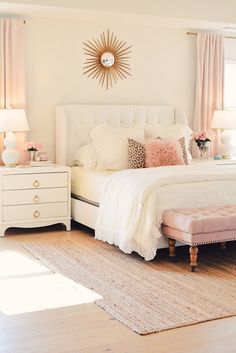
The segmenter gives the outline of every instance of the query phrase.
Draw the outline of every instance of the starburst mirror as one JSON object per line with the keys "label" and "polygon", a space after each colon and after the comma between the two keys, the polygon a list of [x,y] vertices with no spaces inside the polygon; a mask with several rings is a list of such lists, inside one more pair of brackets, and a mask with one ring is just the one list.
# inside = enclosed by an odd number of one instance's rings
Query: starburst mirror
{"label": "starburst mirror", "polygon": [[130,58],[129,56],[131,46],[128,46],[126,42],[120,40],[113,34],[108,29],[106,33],[103,32],[98,39],[94,39],[90,41],[84,42],[84,52],[86,56],[86,59],[83,70],[83,74],[94,79],[98,79],[100,84],[106,87],[106,89],[112,88],[113,84],[116,83],[120,79],[125,79],[131,75],[129,71],[131,70],[130,66],[128,62]]}

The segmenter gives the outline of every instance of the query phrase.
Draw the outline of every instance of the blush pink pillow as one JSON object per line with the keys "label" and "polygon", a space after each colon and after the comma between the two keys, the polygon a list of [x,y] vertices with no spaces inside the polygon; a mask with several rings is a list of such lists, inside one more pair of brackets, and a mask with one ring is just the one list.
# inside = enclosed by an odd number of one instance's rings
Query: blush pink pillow
{"label": "blush pink pillow", "polygon": [[178,141],[174,142],[166,142],[160,139],[154,139],[156,140],[151,140],[145,143],[145,151],[146,157],[145,161],[146,167],[171,166],[172,165],[181,165],[185,164],[183,159],[183,155],[181,147]]}

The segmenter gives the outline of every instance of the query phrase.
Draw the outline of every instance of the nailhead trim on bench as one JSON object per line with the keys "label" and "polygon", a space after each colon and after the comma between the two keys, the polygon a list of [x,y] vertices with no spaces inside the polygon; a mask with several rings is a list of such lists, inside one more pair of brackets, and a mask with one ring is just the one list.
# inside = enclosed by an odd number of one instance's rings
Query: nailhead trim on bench
{"label": "nailhead trim on bench", "polygon": [[[182,243],[190,245],[190,262],[191,270],[194,271],[197,265],[198,245],[218,243],[224,243],[236,240],[236,229],[230,229],[230,227],[235,228],[236,216],[236,205],[229,205],[231,206],[219,207],[213,207],[197,209],[181,209],[166,211],[163,215],[163,222],[162,227],[163,235],[169,238],[169,253],[171,258],[175,258],[175,242],[176,240]],[[229,225],[229,229],[220,229],[226,226]],[[223,215],[221,211],[225,211]]]}

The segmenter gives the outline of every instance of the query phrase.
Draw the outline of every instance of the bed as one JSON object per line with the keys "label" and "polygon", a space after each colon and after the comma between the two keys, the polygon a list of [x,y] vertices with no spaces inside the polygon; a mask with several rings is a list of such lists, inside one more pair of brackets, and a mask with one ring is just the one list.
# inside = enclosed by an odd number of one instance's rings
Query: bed
{"label": "bed", "polygon": [[[226,165],[224,170],[218,166],[205,166],[196,164],[189,166],[182,166],[140,169],[141,170],[126,170],[114,172],[85,171],[79,167],[72,168],[72,218],[78,222],[96,230],[96,238],[117,245],[126,253],[137,252],[147,260],[151,260],[155,255],[158,248],[168,247],[166,239],[160,232],[160,226],[162,214],[166,209],[182,207],[204,207],[217,205],[236,204],[236,169]],[[56,107],[56,162],[65,165],[72,166],[74,150],[90,142],[90,134],[93,128],[103,123],[107,123],[115,128],[133,126],[146,123],[154,125],[160,123],[170,128],[174,125],[180,124],[187,125],[187,118],[183,111],[172,106],[158,105],[143,106],[139,105],[126,106],[122,105],[67,105]],[[149,195],[148,207],[139,207]],[[133,222],[133,218],[140,220],[138,225]],[[122,199],[122,192],[129,196]]]}
{"label": "bed", "polygon": [[[128,126],[141,123],[151,123],[155,124],[160,123],[166,126],[170,126],[174,124],[187,124],[187,119],[186,115],[183,111],[172,106],[162,105],[75,105],[62,105],[56,107],[56,163],[69,166],[73,166],[73,154],[74,150],[87,143],[91,140],[89,135],[93,128],[97,125],[107,122],[115,127]],[[98,211],[98,205],[72,195],[72,219],[95,230],[95,227]]]}

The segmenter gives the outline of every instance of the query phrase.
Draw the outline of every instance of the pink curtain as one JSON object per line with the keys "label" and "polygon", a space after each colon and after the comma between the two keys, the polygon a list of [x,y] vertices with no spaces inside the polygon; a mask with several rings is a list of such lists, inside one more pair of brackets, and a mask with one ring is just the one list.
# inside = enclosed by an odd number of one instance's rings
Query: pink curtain
{"label": "pink curtain", "polygon": [[[224,78],[224,36],[210,33],[197,33],[197,65],[196,88],[194,120],[194,133],[202,130],[211,132],[212,137],[211,148],[211,156],[217,154],[219,143],[219,139],[216,133],[211,128],[211,123],[214,111],[217,109],[223,109]],[[196,158],[198,152],[196,146],[193,149],[193,154]]]}
{"label": "pink curtain", "polygon": [[[0,108],[25,108],[25,60],[24,55],[25,51],[24,34],[24,22],[22,19],[4,18],[0,18]],[[17,141],[19,150],[21,150],[21,162],[25,161],[24,160],[23,144],[25,139],[25,133],[17,133]],[[3,136],[1,136],[0,149],[3,149]]]}

